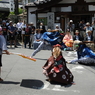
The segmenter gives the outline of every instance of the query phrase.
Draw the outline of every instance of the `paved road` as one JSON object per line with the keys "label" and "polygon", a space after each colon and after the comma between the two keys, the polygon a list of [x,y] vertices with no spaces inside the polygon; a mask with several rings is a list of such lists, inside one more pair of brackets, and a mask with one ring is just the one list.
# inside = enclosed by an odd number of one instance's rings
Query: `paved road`
{"label": "paved road", "polygon": [[[15,55],[5,55],[4,53],[3,58],[2,77],[4,80],[4,82],[0,83],[0,95],[95,95],[95,67],[93,66],[86,66],[78,64],[67,64],[68,67],[72,72],[74,76],[74,80],[76,84],[77,85],[69,85],[65,86],[60,84],[51,84],[45,80],[46,78],[42,73],[42,67],[45,63],[47,59],[51,55],[51,51],[45,50],[40,51],[42,52],[37,53],[37,54],[34,58],[38,59],[37,60],[36,62],[30,61],[32,60],[25,59],[19,56]],[[19,47],[20,48],[13,49],[9,49],[10,52],[17,52],[28,55],[32,55],[31,54],[33,51],[33,49],[26,49]],[[69,61],[75,58],[76,58],[76,53],[73,51],[63,51],[63,54],[67,61]]]}

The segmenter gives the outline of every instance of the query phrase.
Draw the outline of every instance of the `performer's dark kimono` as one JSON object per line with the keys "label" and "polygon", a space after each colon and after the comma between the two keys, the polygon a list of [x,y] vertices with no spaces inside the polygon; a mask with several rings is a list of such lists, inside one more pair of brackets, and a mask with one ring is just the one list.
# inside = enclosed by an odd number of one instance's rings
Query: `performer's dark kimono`
{"label": "performer's dark kimono", "polygon": [[52,56],[48,59],[46,63],[43,67],[44,71],[43,69],[43,72],[50,80],[58,82],[64,84],[71,84],[73,81],[73,76],[69,69],[67,68],[65,59],[64,59],[62,55],[61,55],[56,59]]}

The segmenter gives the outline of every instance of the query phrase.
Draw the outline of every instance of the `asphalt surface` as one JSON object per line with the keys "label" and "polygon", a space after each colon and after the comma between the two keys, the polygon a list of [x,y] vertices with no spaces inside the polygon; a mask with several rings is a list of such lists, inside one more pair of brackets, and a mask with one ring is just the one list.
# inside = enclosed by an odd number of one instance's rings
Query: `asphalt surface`
{"label": "asphalt surface", "polygon": [[[0,95],[95,95],[95,66],[89,66],[81,65],[77,63],[78,64],[67,64],[67,67],[70,69],[74,76],[74,82],[77,84],[73,85],[64,85],[56,83],[48,83],[50,82],[46,81],[46,77],[43,75],[42,71],[42,67],[45,63],[48,58],[50,57],[51,53],[51,51],[46,50],[42,50],[33,57],[36,58],[37,61],[36,62],[20,57],[22,56],[14,55],[9,55],[3,54],[3,60],[2,58],[3,63],[2,72],[2,78],[5,80],[2,82],[0,82]],[[30,56],[34,50],[33,49],[23,48],[20,45],[18,48],[8,49],[11,52],[13,52],[25,54],[25,55]],[[63,55],[66,60],[69,61],[75,58],[76,58],[76,52],[74,51],[63,51]]]}

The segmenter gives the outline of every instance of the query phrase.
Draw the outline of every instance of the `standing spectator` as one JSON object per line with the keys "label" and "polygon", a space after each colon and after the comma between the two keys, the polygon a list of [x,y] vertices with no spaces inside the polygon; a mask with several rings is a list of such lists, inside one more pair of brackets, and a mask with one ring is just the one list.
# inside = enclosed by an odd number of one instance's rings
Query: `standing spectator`
{"label": "standing spectator", "polygon": [[13,24],[11,20],[9,23],[8,29],[9,35],[10,47],[11,49],[12,47],[13,41],[14,43],[14,47],[16,47],[15,34],[16,30],[15,32],[15,26],[14,28]]}
{"label": "standing spectator", "polygon": [[24,27],[26,28],[26,23],[27,22],[23,21],[21,26],[21,30],[23,26]]}
{"label": "standing spectator", "polygon": [[7,50],[6,42],[4,36],[2,34],[2,27],[0,27],[0,81],[4,81],[3,80],[1,77],[1,73],[2,61],[2,51],[5,51],[7,53],[5,54],[10,54]]}
{"label": "standing spectator", "polygon": [[59,32],[64,38],[65,33],[64,32],[59,26],[60,25],[56,25],[55,28],[56,31]]}
{"label": "standing spectator", "polygon": [[74,35],[75,28],[75,24],[73,24],[73,20],[70,20],[67,26],[67,30],[68,28],[69,30],[70,31],[72,36]]}
{"label": "standing spectator", "polygon": [[14,25],[13,23],[13,27],[15,28],[15,46],[17,49],[17,44],[18,40],[17,39],[18,35],[18,31],[16,30],[18,30],[15,23]]}
{"label": "standing spectator", "polygon": [[44,27],[43,23],[40,23],[40,26],[37,28],[42,29],[41,33],[44,34],[42,33],[46,32],[45,25]]}
{"label": "standing spectator", "polygon": [[76,40],[83,41],[84,37],[83,39],[83,36],[81,36],[79,31],[77,29],[75,32],[75,36],[74,34],[73,39],[75,42]]}
{"label": "standing spectator", "polygon": [[30,38],[30,42],[32,45],[30,46],[33,46],[34,37],[35,31],[35,27],[32,21],[29,26],[29,30],[31,33]]}
{"label": "standing spectator", "polygon": [[16,27],[18,28],[18,38],[21,42],[21,37],[22,25],[23,24],[21,20],[18,21],[20,22],[18,22]]}
{"label": "standing spectator", "polygon": [[24,46],[24,42],[25,32],[25,28],[27,28],[23,26],[22,29],[22,34],[21,32],[22,38],[22,48]]}
{"label": "standing spectator", "polygon": [[26,46],[29,42],[29,48],[31,48],[30,36],[31,32],[30,30],[29,32],[29,24],[27,24],[25,30],[25,34],[24,45],[26,49]]}
{"label": "standing spectator", "polygon": [[2,22],[1,28],[2,27],[3,34],[5,38],[7,44],[7,38],[8,32],[7,34],[8,28],[7,24],[6,26],[6,21],[4,19]]}
{"label": "standing spectator", "polygon": [[59,32],[63,30],[58,26],[60,25],[56,25],[55,30],[56,30]]}
{"label": "standing spectator", "polygon": [[82,20],[81,22],[80,20],[79,27],[79,31],[81,36],[84,36],[85,30],[84,28],[85,26],[84,20]]}

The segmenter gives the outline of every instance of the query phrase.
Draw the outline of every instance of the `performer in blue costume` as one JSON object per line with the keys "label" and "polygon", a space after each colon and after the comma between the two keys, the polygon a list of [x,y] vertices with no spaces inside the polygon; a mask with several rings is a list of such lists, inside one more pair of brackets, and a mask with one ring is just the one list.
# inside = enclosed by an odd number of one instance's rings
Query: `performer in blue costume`
{"label": "performer in blue costume", "polygon": [[36,50],[32,53],[31,57],[35,56],[35,54],[41,50],[45,49],[50,50],[52,50],[53,47],[51,46],[58,44],[60,44],[62,47],[62,49],[67,47],[65,45],[62,41],[62,37],[63,38],[61,34],[60,36],[60,33],[56,31],[53,31],[49,29],[49,32],[45,32],[42,36],[41,39],[42,41]]}
{"label": "performer in blue costume", "polygon": [[95,65],[95,54],[90,48],[85,45],[87,44],[80,42],[82,43],[80,43],[76,45],[77,51],[77,56],[78,58],[74,60],[73,60],[69,63],[73,63],[77,62],[81,64],[90,65]]}

